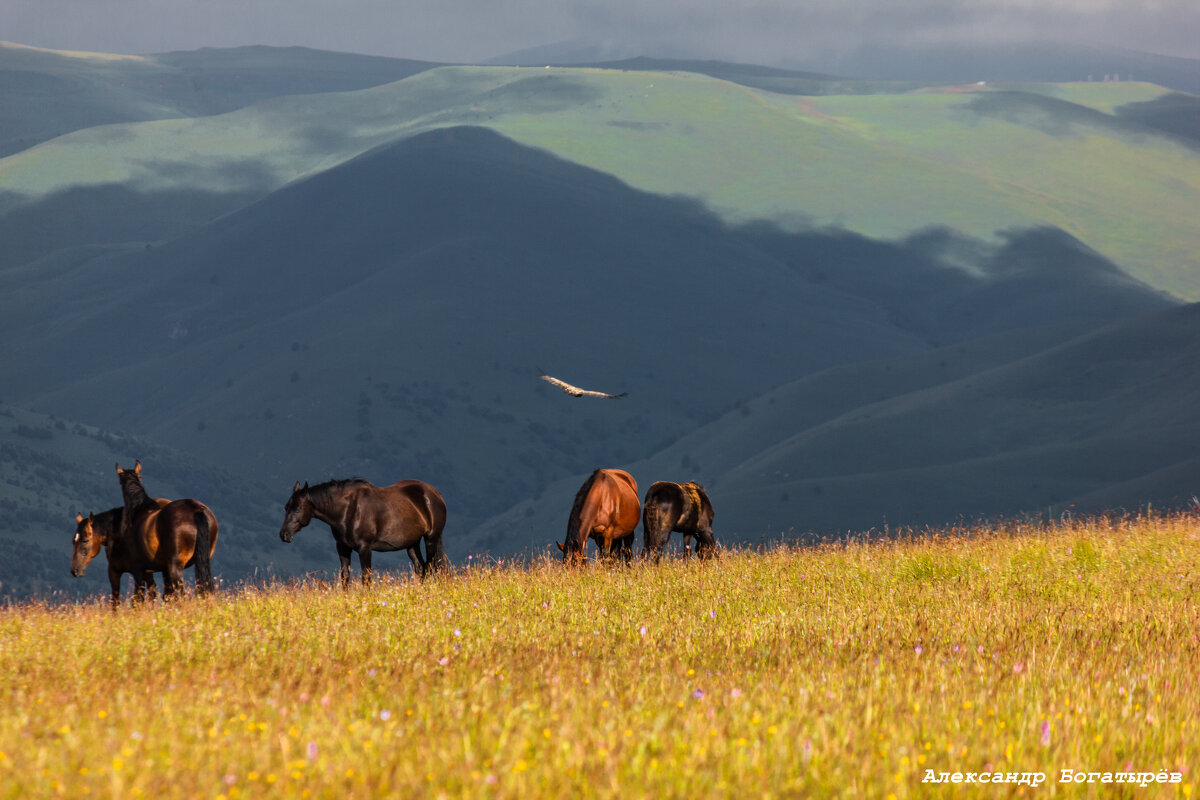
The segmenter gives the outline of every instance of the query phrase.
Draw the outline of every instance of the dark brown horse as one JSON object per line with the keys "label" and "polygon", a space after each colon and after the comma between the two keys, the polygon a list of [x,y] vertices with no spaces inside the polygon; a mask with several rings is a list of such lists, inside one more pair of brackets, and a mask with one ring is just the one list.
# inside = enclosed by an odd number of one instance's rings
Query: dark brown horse
{"label": "dark brown horse", "polygon": [[141,465],[139,459],[132,470],[122,469],[118,464],[116,468],[125,504],[122,529],[132,542],[135,569],[164,573],[163,597],[168,600],[183,589],[183,568],[194,565],[198,594],[209,594],[214,588],[211,567],[211,558],[215,550],[218,534],[218,525],[214,514],[205,504],[191,498],[171,501],[163,505],[148,496],[141,482]]}
{"label": "dark brown horse", "polygon": [[[351,573],[351,553],[358,552],[364,585],[370,582],[372,552],[407,551],[417,575],[424,578],[428,570],[437,571],[448,564],[442,544],[442,535],[446,519],[446,504],[437,489],[419,480],[404,480],[387,487],[377,487],[363,479],[331,480],[312,487],[296,483],[285,507],[285,516],[280,532],[281,541],[291,542],[297,531],[307,525],[314,516],[330,526],[341,563],[342,586],[348,585]],[[421,554],[421,539],[425,542],[425,558]]]}
{"label": "dark brown horse", "polygon": [[637,483],[629,473],[618,469],[596,469],[577,492],[569,519],[565,544],[555,542],[563,554],[564,563],[582,564],[586,559],[586,545],[589,538],[595,539],[603,558],[611,557],[613,543],[618,542],[618,554],[628,563],[631,559],[634,536],[640,510]]}
{"label": "dark brown horse", "polygon": [[661,481],[653,484],[646,494],[643,509],[644,548],[642,555],[658,561],[671,533],[676,530],[683,534],[686,555],[690,555],[691,540],[694,535],[697,540],[696,554],[702,558],[716,555],[716,544],[712,527],[714,512],[708,496],[703,487],[693,481],[683,484]]}
{"label": "dark brown horse", "polygon": [[[87,566],[103,548],[106,552],[114,611],[119,606],[121,577],[127,572],[133,576],[135,587],[133,597],[134,603],[155,599],[157,591],[152,571],[145,571],[137,568],[136,552],[130,539],[122,535],[124,507],[117,507],[96,515],[90,513],[86,518],[77,513],[70,573],[76,577],[83,577]],[[159,505],[166,505],[169,501],[158,498]]]}

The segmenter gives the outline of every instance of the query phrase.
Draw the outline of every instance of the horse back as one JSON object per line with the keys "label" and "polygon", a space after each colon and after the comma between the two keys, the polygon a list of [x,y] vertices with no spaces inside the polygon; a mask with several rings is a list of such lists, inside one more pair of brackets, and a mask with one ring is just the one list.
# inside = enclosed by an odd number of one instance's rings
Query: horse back
{"label": "horse back", "polygon": [[157,570],[164,569],[167,560],[178,559],[187,564],[193,560],[197,534],[196,515],[201,513],[207,518],[210,542],[210,558],[215,549],[218,532],[218,525],[214,514],[203,502],[188,498],[175,500],[138,515],[135,524],[142,551],[149,563]]}
{"label": "horse back", "polygon": [[629,533],[637,526],[641,509],[636,481],[627,471],[615,469],[602,469],[595,474],[581,512],[581,526],[585,537],[599,526],[610,527]]}
{"label": "horse back", "polygon": [[358,508],[361,513],[369,505],[374,513],[380,513],[390,517],[400,517],[406,522],[414,523],[422,534],[441,531],[445,524],[446,516],[446,505],[439,491],[431,485],[417,479],[401,480],[387,487],[364,487],[358,498]]}

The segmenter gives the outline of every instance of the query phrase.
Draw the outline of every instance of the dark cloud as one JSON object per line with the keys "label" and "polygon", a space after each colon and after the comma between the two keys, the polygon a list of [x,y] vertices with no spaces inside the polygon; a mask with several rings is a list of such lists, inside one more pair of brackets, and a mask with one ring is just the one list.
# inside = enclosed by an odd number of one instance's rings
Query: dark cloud
{"label": "dark cloud", "polygon": [[6,0],[0,6],[0,38],[47,48],[133,53],[250,44],[291,45],[442,61],[478,61],[507,52],[567,40],[606,42],[623,52],[716,57],[768,63],[810,60],[815,53],[844,51],[872,40],[898,44],[948,41],[1015,42],[1043,40],[1110,45],[1200,59],[1200,5],[1194,0],[876,0],[655,0],[511,0],[486,4],[473,0],[102,0]]}

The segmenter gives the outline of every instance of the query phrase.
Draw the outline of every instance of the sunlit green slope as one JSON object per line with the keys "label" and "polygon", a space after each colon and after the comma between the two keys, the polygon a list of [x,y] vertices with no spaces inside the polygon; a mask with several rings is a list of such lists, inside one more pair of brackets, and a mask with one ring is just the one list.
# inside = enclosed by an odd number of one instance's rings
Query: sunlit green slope
{"label": "sunlit green slope", "polygon": [[[277,98],[227,115],[106,127],[78,132],[0,161],[0,211],[23,212],[75,195],[84,209],[106,203],[83,195],[119,187],[134,192],[204,192],[194,224],[380,144],[436,127],[466,123],[491,127],[511,138],[605,172],[645,191],[698,198],[730,220],[770,219],[790,224],[839,225],[868,235],[895,237],[935,224],[983,238],[1008,227],[1048,224],[1063,228],[1148,282],[1186,298],[1200,297],[1200,238],[1192,213],[1200,204],[1200,161],[1187,139],[1157,131],[1122,110],[1160,101],[1164,91],[1147,85],[1126,84],[1004,88],[976,86],[901,94],[812,97],[778,95],[699,75],[592,69],[537,69],[454,67],[425,72],[395,83],[359,91]],[[29,242],[26,225],[9,245],[20,260],[73,241],[69,229]],[[123,222],[130,240],[155,234],[114,218],[108,228],[119,239]]]}

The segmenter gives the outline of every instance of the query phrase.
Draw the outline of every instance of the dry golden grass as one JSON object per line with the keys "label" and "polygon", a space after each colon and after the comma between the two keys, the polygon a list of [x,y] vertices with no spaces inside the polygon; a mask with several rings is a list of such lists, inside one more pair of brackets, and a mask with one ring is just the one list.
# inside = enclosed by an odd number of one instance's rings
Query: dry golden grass
{"label": "dry golden grass", "polygon": [[[1104,790],[1099,784],[1059,785],[1060,770],[1182,772],[1180,783],[1127,791],[1191,796],[1200,759],[1200,519],[1183,515],[1074,523],[1050,528],[1004,525],[899,540],[724,554],[720,561],[564,571],[558,564],[478,568],[434,581],[386,580],[347,592],[317,584],[233,591],[214,599],[109,613],[103,601],[63,609],[24,604],[0,612],[0,674],[5,675],[5,713],[0,720],[0,796],[226,797],[529,796],[914,796],[960,790],[921,784],[926,772],[1046,772],[1039,796]],[[987,794],[1016,793],[1018,786],[995,786]]]}

